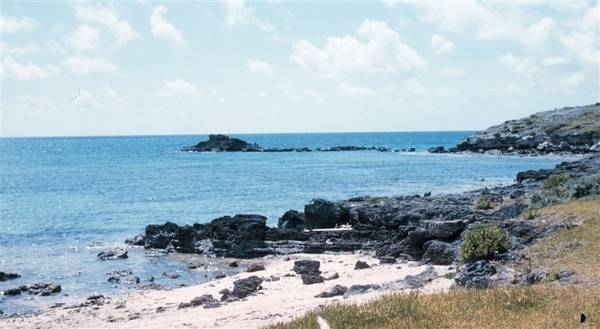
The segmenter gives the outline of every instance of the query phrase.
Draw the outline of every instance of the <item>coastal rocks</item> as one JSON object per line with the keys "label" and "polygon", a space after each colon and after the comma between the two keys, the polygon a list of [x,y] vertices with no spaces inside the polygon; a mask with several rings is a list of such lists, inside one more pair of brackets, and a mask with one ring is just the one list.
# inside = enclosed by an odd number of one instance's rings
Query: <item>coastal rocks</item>
{"label": "coastal rocks", "polygon": [[128,257],[128,251],[122,248],[115,248],[111,250],[101,251],[101,252],[97,254],[98,259],[101,260],[110,260],[127,259]]}
{"label": "coastal rocks", "polygon": [[428,149],[428,152],[431,153],[447,153],[449,152],[445,149],[446,148],[442,146],[438,146],[436,147],[432,147]]}
{"label": "coastal rocks", "polygon": [[467,288],[482,289],[491,287],[493,283],[491,276],[497,273],[496,267],[491,264],[488,260],[481,260],[465,265],[457,272],[455,279],[456,286]]}
{"label": "coastal rocks", "polygon": [[306,227],[305,218],[304,214],[294,210],[287,210],[283,215],[278,221],[278,228],[281,229],[302,230]]}
{"label": "coastal rocks", "polygon": [[337,296],[341,296],[345,294],[347,290],[347,287],[340,285],[336,285],[314,296],[317,298],[329,298]]}
{"label": "coastal rocks", "polygon": [[308,285],[320,283],[324,283],[324,279],[319,273],[313,272],[309,273],[307,273],[301,274],[301,279],[303,283],[303,284]]}
{"label": "coastal rocks", "polygon": [[247,278],[241,279],[234,281],[234,287],[232,291],[225,289],[221,291],[222,294],[221,301],[235,301],[244,298],[248,296],[254,292],[260,289],[263,279],[256,276],[252,276]]}
{"label": "coastal rocks", "polygon": [[346,295],[350,295],[363,294],[370,291],[375,290],[380,290],[381,286],[374,284],[364,284],[360,285],[353,285],[348,288],[345,294]]}
{"label": "coastal rocks", "polygon": [[232,138],[228,136],[219,134],[210,134],[208,140],[199,143],[191,147],[184,147],[179,151],[188,152],[256,152],[261,151],[263,149],[256,144],[251,144],[247,142],[237,138]]}
{"label": "coastal rocks", "polygon": [[454,244],[449,243],[437,240],[432,240],[425,243],[424,246],[425,252],[422,257],[422,260],[430,263],[436,265],[450,265],[457,259],[458,255],[458,247]]}
{"label": "coastal rocks", "polygon": [[240,214],[233,217],[227,216],[215,219],[209,224],[210,228],[213,248],[213,252],[218,256],[238,258],[247,258],[260,257],[268,254],[264,247],[266,229],[266,217],[258,215],[252,215]]}
{"label": "coastal rocks", "polygon": [[354,269],[357,270],[370,268],[370,265],[367,263],[363,261],[358,260],[355,264]]}
{"label": "coastal rocks", "polygon": [[0,282],[9,280],[16,279],[20,277],[22,276],[16,273],[9,273],[0,271]]}
{"label": "coastal rocks", "polygon": [[189,302],[190,306],[196,307],[197,306],[202,306],[206,309],[211,308],[215,308],[221,306],[221,303],[217,300],[211,295],[210,294],[207,294],[194,298]]}
{"label": "coastal rocks", "polygon": [[62,291],[61,285],[54,283],[35,283],[31,285],[23,285],[17,288],[14,288],[6,290],[2,293],[6,296],[12,296],[19,295],[22,293],[26,293],[34,295],[45,296],[49,296],[49,295],[58,293]]}
{"label": "coastal rocks", "polygon": [[418,274],[414,275],[407,275],[402,281],[404,285],[408,288],[412,289],[416,289],[424,287],[428,283],[432,281],[438,277],[438,275],[433,266],[429,266],[426,270]]}
{"label": "coastal rocks", "polygon": [[320,262],[315,260],[299,260],[294,262],[294,266],[292,270],[298,274],[315,273],[320,273]]}
{"label": "coastal rocks", "polygon": [[261,271],[265,270],[265,266],[261,264],[252,264],[250,265],[249,265],[246,271],[247,272],[254,272]]}
{"label": "coastal rocks", "polygon": [[323,228],[334,228],[339,222],[341,209],[336,203],[321,199],[315,199],[305,206],[305,212],[304,210],[306,225],[310,228],[316,229]]}

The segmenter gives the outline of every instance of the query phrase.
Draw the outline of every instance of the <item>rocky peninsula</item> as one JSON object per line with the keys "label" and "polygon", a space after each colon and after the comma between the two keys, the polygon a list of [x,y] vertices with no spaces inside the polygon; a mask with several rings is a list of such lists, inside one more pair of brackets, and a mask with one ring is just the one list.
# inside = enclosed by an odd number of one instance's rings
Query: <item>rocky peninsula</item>
{"label": "rocky peninsula", "polygon": [[428,150],[432,153],[446,153],[469,152],[480,153],[530,155],[557,154],[584,154],[600,152],[600,102],[590,105],[561,108],[543,112],[539,112],[522,119],[507,121],[499,125],[493,126],[472,136],[467,137],[459,142],[456,146],[447,150],[443,147],[435,147]]}

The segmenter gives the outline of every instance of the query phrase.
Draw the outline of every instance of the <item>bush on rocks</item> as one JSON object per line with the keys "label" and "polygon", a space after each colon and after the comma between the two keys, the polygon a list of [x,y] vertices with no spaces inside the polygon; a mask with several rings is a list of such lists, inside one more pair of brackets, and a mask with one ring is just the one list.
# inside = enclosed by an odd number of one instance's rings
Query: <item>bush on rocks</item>
{"label": "bush on rocks", "polygon": [[507,232],[493,224],[483,224],[473,229],[465,232],[460,250],[463,261],[470,262],[482,259],[492,259],[495,254],[508,251],[511,247],[511,242]]}

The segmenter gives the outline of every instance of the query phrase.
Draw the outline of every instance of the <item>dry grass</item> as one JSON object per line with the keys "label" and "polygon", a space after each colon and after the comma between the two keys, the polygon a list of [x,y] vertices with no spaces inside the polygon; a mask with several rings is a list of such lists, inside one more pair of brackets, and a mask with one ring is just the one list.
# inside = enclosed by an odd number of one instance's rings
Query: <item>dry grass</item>
{"label": "dry grass", "polygon": [[[342,305],[328,306],[314,311],[290,323],[276,325],[268,328],[275,329],[300,329],[319,328],[315,317],[319,315],[328,321],[332,329],[341,328],[345,329],[362,328],[376,329],[409,328],[491,328],[544,328],[548,329],[583,328],[600,328],[600,289],[587,289],[568,287],[539,286],[526,287],[518,286],[486,290],[456,290],[443,294],[424,295],[410,294],[399,294],[387,296],[365,305]],[[589,318],[584,325],[580,325],[579,318],[581,312],[587,314]]]}
{"label": "dry grass", "polygon": [[581,221],[583,225],[578,225],[566,230],[562,230],[540,241],[523,252],[531,260],[531,268],[543,267],[551,271],[558,271],[562,269],[574,270],[579,281],[584,285],[600,285],[600,200],[581,202],[572,202],[549,207],[540,210],[540,217],[546,216],[550,220],[555,218],[573,222]]}
{"label": "dry grass", "polygon": [[[409,328],[490,328],[543,328],[547,329],[582,328],[600,328],[600,285],[597,284],[600,277],[600,201],[572,202],[540,210],[540,215],[552,220],[571,222],[580,221],[582,225],[558,232],[524,251],[531,260],[533,267],[544,267],[550,270],[571,269],[577,273],[577,277],[584,284],[579,286],[564,286],[553,284],[542,284],[534,286],[515,286],[485,290],[456,290],[432,295],[398,294],[387,296],[363,305],[334,305],[319,308],[294,321],[269,327],[271,329],[298,329],[319,328],[316,319],[318,314],[328,321],[332,329],[341,328],[345,329],[362,328],[376,329]],[[589,318],[583,325],[579,321],[580,313],[585,313]],[[570,244],[568,248],[563,247]]]}

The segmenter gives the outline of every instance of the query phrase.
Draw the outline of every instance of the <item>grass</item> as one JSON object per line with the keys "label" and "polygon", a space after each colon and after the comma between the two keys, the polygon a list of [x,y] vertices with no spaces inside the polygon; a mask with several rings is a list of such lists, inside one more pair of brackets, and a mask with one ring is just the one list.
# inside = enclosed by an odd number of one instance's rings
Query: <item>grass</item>
{"label": "grass", "polygon": [[[447,293],[429,294],[393,294],[362,305],[349,305],[337,304],[321,307],[291,322],[274,325],[269,329],[319,329],[316,319],[319,315],[328,321],[332,329],[342,328],[346,329],[457,328],[473,329],[478,328],[543,328],[552,329],[575,328],[600,328],[600,200],[581,202],[573,202],[539,209],[539,217],[547,220],[581,224],[555,233],[523,251],[530,259],[533,268],[543,267],[551,271],[566,269],[574,270],[581,284],[568,286],[546,283],[533,286],[513,286],[483,290],[453,290]],[[584,312],[589,318],[584,324],[579,324],[579,315]],[[563,248],[570,243],[570,248]]]}
{"label": "grass", "polygon": [[578,225],[566,230],[562,230],[540,241],[523,252],[531,261],[530,266],[534,268],[543,267],[551,271],[558,271],[562,269],[568,269],[576,271],[579,280],[585,285],[600,285],[600,200],[581,202],[572,202],[543,208],[538,211],[539,216],[544,216],[550,220],[560,220],[567,223],[581,220],[583,225]]}
{"label": "grass", "polygon": [[[315,316],[319,315],[328,321],[331,328],[355,329],[446,328],[491,328],[543,328],[550,329],[579,328],[583,327],[592,328],[600,328],[600,290],[566,287],[539,286],[501,288],[485,290],[455,290],[442,294],[420,295],[414,293],[389,295],[364,305],[332,305],[315,310],[298,319],[286,324],[278,324],[268,328],[275,329],[319,329]],[[582,312],[590,316],[586,326],[580,326],[579,317]]]}

